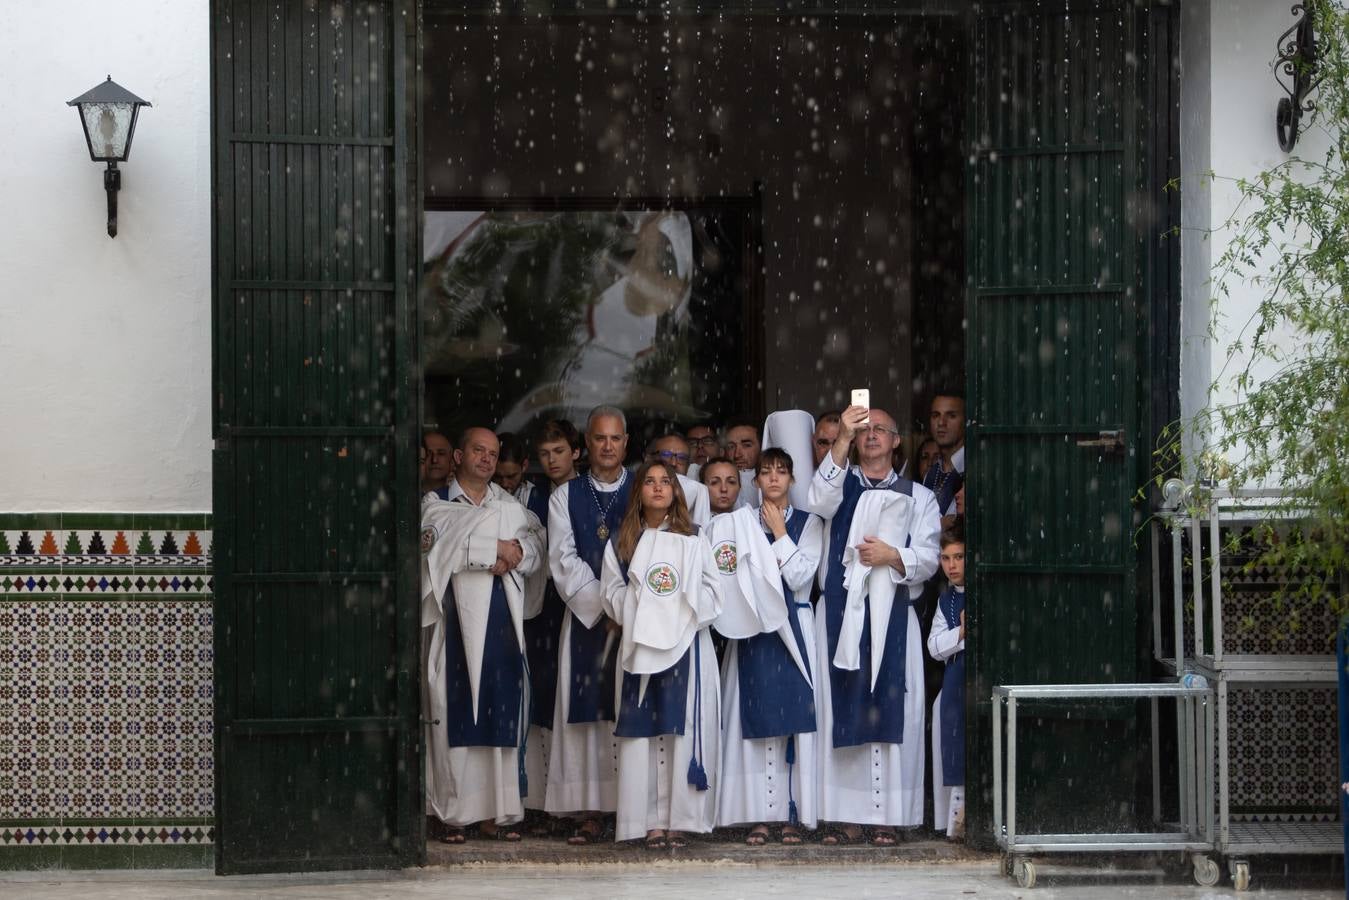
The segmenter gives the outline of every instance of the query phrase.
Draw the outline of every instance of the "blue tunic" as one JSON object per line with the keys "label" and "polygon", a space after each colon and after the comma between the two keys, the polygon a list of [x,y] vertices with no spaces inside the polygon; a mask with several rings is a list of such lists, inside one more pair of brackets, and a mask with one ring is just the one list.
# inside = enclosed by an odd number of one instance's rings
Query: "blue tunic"
{"label": "blue tunic", "polygon": [[860,641],[859,668],[853,671],[839,669],[833,664],[843,620],[847,591],[843,584],[845,569],[842,560],[854,512],[860,498],[867,490],[886,489],[912,496],[913,482],[899,477],[885,488],[865,484],[852,469],[844,473],[843,499],[830,524],[830,542],[822,604],[826,627],[828,672],[833,716],[832,739],[836,748],[872,743],[902,743],[904,723],[905,670],[910,602],[906,587],[898,585],[887,632],[888,643],[878,675],[875,691],[871,691],[871,627],[869,615],[865,617]]}
{"label": "blue tunic", "polygon": [[[947,659],[943,676],[940,710],[941,744],[943,785],[959,786],[964,784],[965,753],[965,652],[961,651]],[[960,616],[966,605],[966,593],[948,586],[941,594],[938,603],[938,614],[943,615],[949,630],[959,630]]]}
{"label": "blue tunic", "polygon": [[963,484],[963,475],[953,467],[950,471],[943,471],[941,460],[937,460],[929,468],[923,480],[923,485],[934,492],[940,513],[944,514],[948,508]]}
{"label": "blue tunic", "polygon": [[520,743],[520,724],[524,699],[524,660],[519,646],[501,578],[493,577],[480,685],[477,721],[471,716],[472,698],[468,667],[452,585],[447,587],[445,596],[447,709],[451,711],[446,726],[449,745],[453,747],[518,747]]}
{"label": "blue tunic", "polygon": [[[737,670],[740,688],[740,712],[742,736],[747,739],[769,738],[816,731],[817,726],[813,688],[792,659],[779,634],[758,634],[737,642]],[[797,615],[798,607],[810,605],[808,601],[797,602],[784,580],[783,588],[787,603],[791,631],[802,659],[808,662],[810,657]],[[799,541],[811,514],[794,509],[786,524],[787,534],[795,543]]]}
{"label": "blue tunic", "polygon": [[[542,608],[538,615],[525,621],[524,629],[531,688],[530,723],[544,728],[552,728],[558,676],[558,650],[561,627],[566,608],[550,577],[544,589]],[[546,490],[535,484],[528,498],[527,507],[545,526],[548,520],[548,499]]]}
{"label": "blue tunic", "polygon": [[[569,648],[571,664],[569,690],[568,724],[615,721],[616,657],[603,658],[607,635],[606,623],[602,618],[593,628],[587,628],[572,614]],[[589,566],[595,577],[599,579],[606,542],[596,534],[601,519],[601,512],[592,493],[588,475],[582,475],[568,484],[568,508],[577,554]],[[612,492],[595,492],[601,503],[607,503],[604,519],[611,535],[616,535],[629,500],[632,479],[625,475],[619,488]]]}

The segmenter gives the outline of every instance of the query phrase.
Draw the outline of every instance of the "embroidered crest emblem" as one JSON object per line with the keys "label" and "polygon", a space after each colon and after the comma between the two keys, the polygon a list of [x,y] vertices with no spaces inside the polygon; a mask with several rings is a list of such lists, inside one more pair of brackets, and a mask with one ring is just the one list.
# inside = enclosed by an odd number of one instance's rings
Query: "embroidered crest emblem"
{"label": "embroidered crest emblem", "polygon": [[430,552],[437,538],[437,533],[433,527],[427,526],[422,529],[420,537],[421,554],[426,554]]}
{"label": "embroidered crest emblem", "polygon": [[679,579],[677,571],[667,563],[656,563],[649,568],[645,576],[646,585],[652,592],[659,596],[665,596],[673,593],[678,589]]}
{"label": "embroidered crest emblem", "polygon": [[724,575],[730,575],[736,573],[737,563],[736,544],[732,541],[723,541],[716,546],[713,551],[715,563],[719,572]]}

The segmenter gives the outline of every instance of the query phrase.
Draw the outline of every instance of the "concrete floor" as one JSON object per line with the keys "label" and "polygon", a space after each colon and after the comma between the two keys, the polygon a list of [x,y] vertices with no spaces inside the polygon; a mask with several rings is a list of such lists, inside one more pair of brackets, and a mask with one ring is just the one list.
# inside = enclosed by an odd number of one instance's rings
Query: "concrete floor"
{"label": "concrete floor", "polygon": [[692,897],[708,900],[769,896],[850,900],[885,897],[926,898],[1069,898],[1085,900],[1115,900],[1119,898],[1182,898],[1259,897],[1263,900],[1283,900],[1343,897],[1342,889],[1335,879],[1261,884],[1258,867],[1250,894],[1237,894],[1226,888],[1197,888],[1186,878],[1153,870],[1116,871],[1064,866],[1042,866],[1039,886],[1026,892],[998,873],[995,861],[836,866],[685,862],[661,859],[635,863],[549,865],[532,863],[456,865],[388,873],[373,872],[219,878],[203,871],[42,873],[0,873],[0,897],[28,900],[206,900],[245,897],[267,900],[398,900],[422,898],[554,900],[632,897],[653,900]]}

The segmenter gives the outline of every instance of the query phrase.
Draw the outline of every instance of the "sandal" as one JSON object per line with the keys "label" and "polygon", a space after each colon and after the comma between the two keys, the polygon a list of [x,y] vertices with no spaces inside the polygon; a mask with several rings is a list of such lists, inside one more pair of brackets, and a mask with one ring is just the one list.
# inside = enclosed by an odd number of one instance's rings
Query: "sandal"
{"label": "sandal", "polygon": [[467,838],[463,828],[453,827],[447,827],[438,838],[439,842],[449,845],[462,845],[466,843]]}
{"label": "sandal", "polygon": [[602,838],[604,830],[599,820],[589,819],[584,821],[574,829],[567,839],[568,845],[577,846],[583,846],[598,842]]}
{"label": "sandal", "polygon": [[826,832],[820,843],[829,846],[841,846],[861,843],[863,839],[861,826],[853,825],[833,828]]}
{"label": "sandal", "polygon": [[652,850],[665,849],[667,845],[666,835],[662,832],[654,831],[647,835],[644,842],[646,849]]}
{"label": "sandal", "polygon": [[478,830],[479,836],[487,839],[508,842],[519,842],[522,838],[520,832],[512,827],[501,826],[491,823],[489,828],[489,823],[484,822],[479,824]]}
{"label": "sandal", "polygon": [[759,824],[750,830],[745,839],[745,844],[751,846],[762,846],[766,844],[770,836],[770,832],[767,824]]}
{"label": "sandal", "polygon": [[688,846],[689,842],[687,836],[679,832],[672,832],[667,835],[668,846],[675,848],[684,848]]}
{"label": "sandal", "polygon": [[804,840],[802,832],[796,826],[788,825],[782,828],[780,841],[783,845],[794,846],[803,844]]}
{"label": "sandal", "polygon": [[892,847],[897,845],[899,841],[897,832],[892,828],[879,828],[874,830],[872,838],[870,843],[874,846],[881,847]]}

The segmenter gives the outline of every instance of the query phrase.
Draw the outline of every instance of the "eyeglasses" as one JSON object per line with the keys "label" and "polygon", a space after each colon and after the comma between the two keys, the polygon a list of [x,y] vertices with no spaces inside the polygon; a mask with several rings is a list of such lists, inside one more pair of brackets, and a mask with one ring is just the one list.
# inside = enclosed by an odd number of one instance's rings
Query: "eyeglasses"
{"label": "eyeglasses", "polygon": [[895,436],[900,433],[895,429],[892,429],[882,425],[874,424],[862,425],[856,430],[860,433],[873,432],[882,435],[888,435]]}
{"label": "eyeglasses", "polygon": [[713,447],[717,446],[717,438],[714,436],[705,436],[707,437],[695,438],[690,438],[689,443],[694,446],[700,446]]}
{"label": "eyeglasses", "polygon": [[684,463],[688,462],[690,458],[689,454],[683,453],[677,453],[673,451],[658,451],[652,455],[666,462],[675,462]]}

